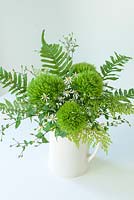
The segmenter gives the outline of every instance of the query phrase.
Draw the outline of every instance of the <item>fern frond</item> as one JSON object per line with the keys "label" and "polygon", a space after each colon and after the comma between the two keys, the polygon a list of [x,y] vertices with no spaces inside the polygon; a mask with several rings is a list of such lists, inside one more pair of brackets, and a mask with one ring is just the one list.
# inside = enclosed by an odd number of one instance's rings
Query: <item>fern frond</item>
{"label": "fern frond", "polygon": [[126,56],[118,54],[115,52],[114,51],[115,56],[111,56],[110,59],[110,61],[105,61],[105,64],[102,66],[100,66],[101,72],[103,79],[104,80],[116,80],[120,77],[115,73],[117,72],[121,72],[124,68],[124,64],[125,64],[130,60],[133,58]]}
{"label": "fern frond", "polygon": [[110,111],[112,115],[115,115],[116,113],[120,114],[124,115],[122,114],[129,115],[134,114],[134,105],[133,105],[130,103],[123,103],[116,101],[114,102],[112,102],[109,108]]}
{"label": "fern frond", "polygon": [[17,95],[21,95],[25,93],[27,89],[27,74],[16,73],[15,71],[11,72],[6,71],[6,70],[1,67],[0,68],[0,83],[2,84],[3,88],[8,87],[9,87],[9,92],[10,90],[11,94],[15,93]]}
{"label": "fern frond", "polygon": [[5,99],[5,102],[3,103],[0,102],[0,112],[1,110],[2,114],[4,114],[11,115],[9,114],[15,115],[21,113],[19,114],[23,114],[21,115],[27,117],[35,116],[36,114],[36,107],[35,107],[22,99],[19,98],[17,101],[17,99],[12,102],[8,101],[10,100]]}
{"label": "fern frond", "polygon": [[12,124],[15,124],[15,128],[18,128],[20,124],[22,119],[23,119],[23,112],[22,114],[23,107],[22,109],[20,105],[16,100],[12,103],[6,99],[5,98],[5,103],[0,103],[0,112],[1,110],[2,114],[6,114],[9,118],[10,119],[16,121]]}
{"label": "fern frond", "polygon": [[8,101],[10,100],[5,99],[5,102],[3,103],[0,102],[0,110],[2,114],[6,114],[9,118],[10,120],[14,120],[15,122],[15,128],[18,128],[19,124],[20,126],[21,121],[22,121],[27,118],[33,119],[31,118],[37,114],[37,112],[36,108],[32,105],[26,102],[21,99],[17,100],[17,99],[12,102]]}
{"label": "fern frond", "polygon": [[132,88],[128,90],[122,90],[120,87],[120,89],[115,91],[114,93],[115,97],[119,98],[123,98],[127,100],[130,99],[134,99],[134,88]]}
{"label": "fern frond", "polygon": [[62,77],[66,75],[69,71],[72,65],[72,59],[68,54],[64,52],[62,46],[61,46],[58,44],[47,44],[47,43],[44,38],[44,30],[42,33],[42,47],[40,51],[40,55],[42,58],[41,60],[43,64],[42,67],[42,71],[48,70],[49,73],[58,75]]}
{"label": "fern frond", "polygon": [[[130,100],[129,98],[130,96],[124,94],[124,92],[120,90],[118,92],[117,89],[114,93],[110,92],[109,91],[106,95],[106,92],[103,98],[100,103],[102,108],[107,109],[105,110],[109,110],[113,117],[117,113],[122,115],[123,114],[127,115],[134,114],[134,105]],[[128,95],[128,92],[127,93]]]}
{"label": "fern frond", "polygon": [[24,107],[20,104],[21,103],[16,100],[15,101],[11,103],[9,100],[5,99],[5,102],[4,103],[0,103],[0,112],[1,110],[3,114],[8,114],[8,115],[12,114],[13,115],[23,111],[24,109]]}

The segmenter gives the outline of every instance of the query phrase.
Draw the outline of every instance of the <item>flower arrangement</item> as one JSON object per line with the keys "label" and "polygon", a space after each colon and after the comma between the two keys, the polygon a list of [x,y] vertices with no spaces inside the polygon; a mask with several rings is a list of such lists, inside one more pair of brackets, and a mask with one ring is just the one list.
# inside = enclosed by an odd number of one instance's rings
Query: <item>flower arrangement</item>
{"label": "flower arrangement", "polygon": [[[0,84],[4,87],[8,87],[10,93],[15,94],[15,98],[13,102],[11,102],[6,98],[4,103],[0,103],[0,112],[8,116],[8,120],[6,125],[1,124],[1,141],[7,128],[11,126],[19,127],[22,121],[29,118],[37,123],[37,128],[35,128],[30,140],[24,140],[23,142],[19,142],[14,139],[15,143],[16,144],[10,145],[22,148],[21,157],[26,147],[33,145],[37,146],[41,144],[48,143],[47,135],[52,131],[55,133],[55,137],[65,137],[74,142],[78,147],[80,142],[87,143],[94,146],[99,142],[101,142],[102,149],[107,153],[111,140],[109,133],[109,128],[124,123],[130,123],[123,117],[126,115],[134,114],[134,87],[128,90],[118,89],[115,88],[110,85],[111,81],[115,81],[119,78],[118,73],[122,71],[126,63],[133,58],[115,53],[114,56],[111,56],[109,61],[107,61],[101,66],[99,73],[93,64],[83,62],[79,63],[73,64],[73,55],[77,46],[76,41],[73,36],[73,34],[69,34],[60,44],[48,44],[45,39],[44,30],[42,33],[42,46],[40,52],[42,67],[37,71],[32,67],[31,71],[27,68],[22,67],[22,72],[18,73],[13,70],[12,72],[6,70],[2,67],[0,67]],[[29,70],[32,75],[32,79],[28,80],[28,76]]]}

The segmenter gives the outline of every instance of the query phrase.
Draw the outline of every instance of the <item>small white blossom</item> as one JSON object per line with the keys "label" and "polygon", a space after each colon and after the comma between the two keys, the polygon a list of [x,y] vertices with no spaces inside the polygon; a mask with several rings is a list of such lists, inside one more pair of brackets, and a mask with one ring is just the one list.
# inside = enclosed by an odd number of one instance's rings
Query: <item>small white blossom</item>
{"label": "small white blossom", "polygon": [[56,116],[57,115],[52,114],[50,115],[48,115],[47,118],[47,122],[50,122],[55,123],[57,119]]}
{"label": "small white blossom", "polygon": [[62,106],[62,103],[57,103],[56,102],[57,108],[61,108],[59,107]]}
{"label": "small white blossom", "polygon": [[41,98],[43,100],[46,102],[50,99],[49,98],[44,92]]}
{"label": "small white blossom", "polygon": [[72,80],[72,78],[70,77],[66,77],[64,81],[66,85],[67,83],[67,85],[71,84]]}
{"label": "small white blossom", "polygon": [[78,92],[74,90],[72,90],[71,93],[73,94],[73,98],[75,98],[77,100],[79,96]]}
{"label": "small white blossom", "polygon": [[61,102],[64,102],[64,97],[60,97],[57,99]]}
{"label": "small white blossom", "polygon": [[74,77],[77,77],[78,75],[79,74],[75,72],[74,75]]}
{"label": "small white blossom", "polygon": [[43,126],[39,126],[37,129],[38,131],[42,131],[43,130]]}
{"label": "small white blossom", "polygon": [[63,94],[65,97],[69,97],[70,95],[70,91],[67,90],[63,92]]}

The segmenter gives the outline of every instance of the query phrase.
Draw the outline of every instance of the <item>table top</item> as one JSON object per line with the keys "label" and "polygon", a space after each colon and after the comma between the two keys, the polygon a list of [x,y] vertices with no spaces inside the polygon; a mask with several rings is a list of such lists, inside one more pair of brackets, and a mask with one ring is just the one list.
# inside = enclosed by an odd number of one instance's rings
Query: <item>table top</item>
{"label": "table top", "polygon": [[[95,159],[91,162],[88,173],[83,176],[77,178],[71,179],[65,179],[56,177],[49,171],[47,163],[48,159],[48,144],[39,146],[38,148],[29,148],[25,153],[23,158],[20,159],[16,156],[19,154],[19,150],[15,148],[10,148],[9,145],[14,142],[10,139],[15,136],[21,138],[29,133],[33,125],[28,122],[30,121],[25,121],[20,127],[19,129],[15,130],[13,128],[9,128],[3,141],[0,145],[0,199],[3,200],[68,200],[82,200],[80,199],[87,200],[91,199],[94,200],[134,200],[134,128],[129,128],[127,125],[116,128],[113,128],[110,130],[113,142],[110,148],[108,156],[100,150],[97,155]],[[0,98],[0,101],[5,98],[11,99],[11,95],[7,94]]]}

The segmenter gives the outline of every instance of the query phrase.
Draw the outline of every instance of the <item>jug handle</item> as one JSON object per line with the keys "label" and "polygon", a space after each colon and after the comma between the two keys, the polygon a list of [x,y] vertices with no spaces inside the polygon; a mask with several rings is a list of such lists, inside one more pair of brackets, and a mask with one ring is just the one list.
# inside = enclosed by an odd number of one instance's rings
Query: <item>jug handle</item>
{"label": "jug handle", "polygon": [[96,155],[98,151],[101,146],[101,145],[100,141],[96,146],[95,149],[92,154],[88,154],[88,162],[90,162]]}

